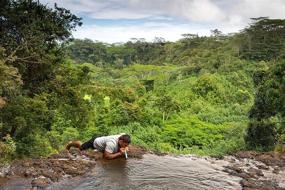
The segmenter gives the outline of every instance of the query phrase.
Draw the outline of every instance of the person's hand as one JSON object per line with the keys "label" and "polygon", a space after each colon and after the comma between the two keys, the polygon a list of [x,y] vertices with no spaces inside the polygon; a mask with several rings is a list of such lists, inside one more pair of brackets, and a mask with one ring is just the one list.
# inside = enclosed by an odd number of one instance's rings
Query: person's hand
{"label": "person's hand", "polygon": [[126,148],[125,146],[125,151],[129,151],[128,145]]}
{"label": "person's hand", "polygon": [[125,152],[126,150],[126,148],[120,148],[120,150],[119,150],[122,156]]}
{"label": "person's hand", "polygon": [[123,148],[120,148],[119,152],[120,152],[122,156],[123,154],[124,156],[125,152],[129,151],[129,148],[127,147]]}

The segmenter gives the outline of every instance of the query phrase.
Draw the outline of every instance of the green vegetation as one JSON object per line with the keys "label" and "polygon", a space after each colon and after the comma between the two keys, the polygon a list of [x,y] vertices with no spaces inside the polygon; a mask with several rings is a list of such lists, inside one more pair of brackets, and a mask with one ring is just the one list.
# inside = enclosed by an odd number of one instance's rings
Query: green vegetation
{"label": "green vegetation", "polygon": [[224,155],[240,150],[252,149],[261,150],[283,150],[285,130],[284,125],[284,73],[285,69],[284,50],[284,20],[273,20],[266,18],[258,18],[242,32],[232,35],[223,35],[219,30],[213,30],[212,36],[203,37],[186,33],[178,42],[167,42],[160,37],[151,42],[135,39],[124,44],[106,44],[89,40],[69,40],[71,32],[77,25],[81,25],[80,19],[63,8],[50,9],[34,1],[15,0],[5,0],[0,7],[0,20],[3,26],[0,31],[0,157],[1,162],[12,158],[27,156],[32,157],[43,156],[60,151],[68,141],[75,139],[86,140],[95,134],[104,135],[125,132],[131,134],[134,143],[157,151],[177,153],[194,153],[204,155]]}

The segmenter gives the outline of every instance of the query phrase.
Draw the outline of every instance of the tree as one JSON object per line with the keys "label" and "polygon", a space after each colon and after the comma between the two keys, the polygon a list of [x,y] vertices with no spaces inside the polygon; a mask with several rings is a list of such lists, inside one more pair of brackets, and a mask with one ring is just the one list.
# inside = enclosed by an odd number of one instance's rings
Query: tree
{"label": "tree", "polygon": [[198,34],[192,34],[188,33],[186,34],[182,34],[183,38],[186,39],[193,39],[198,38]]}
{"label": "tree", "polygon": [[263,150],[272,150],[272,149],[278,140],[279,136],[282,136],[285,132],[284,118],[285,114],[285,97],[284,93],[285,85],[285,80],[284,76],[285,68],[285,63],[284,61],[273,66],[274,67],[263,74],[262,80],[258,80],[256,84],[257,91],[254,103],[249,113],[249,117],[251,120],[248,127],[247,132],[245,139],[250,148],[257,148]]}
{"label": "tree", "polygon": [[225,37],[227,36],[223,35],[222,31],[218,30],[219,29],[215,29],[210,31],[211,32],[211,36],[213,36],[217,41],[221,41],[221,40],[225,39]]}
{"label": "tree", "polygon": [[91,63],[95,65],[99,62],[103,62],[105,65],[107,61],[108,63],[107,56],[107,46],[101,42],[95,42],[89,39],[79,40],[81,39],[77,39],[73,41],[67,46],[67,52],[71,59],[75,60],[78,63],[82,63],[86,62]]}
{"label": "tree", "polygon": [[163,122],[169,118],[172,114],[179,111],[180,109],[180,105],[174,100],[170,96],[163,94],[163,95],[159,97],[155,104],[162,113],[162,118]]}
{"label": "tree", "polygon": [[0,49],[0,109],[4,107],[5,106],[7,101],[8,101],[13,97],[14,97],[19,94],[19,88],[23,83],[21,79],[21,75],[19,74],[18,69],[10,65],[5,64],[6,60],[5,60],[3,55],[5,50],[4,49]]}
{"label": "tree", "polygon": [[63,57],[61,49],[62,43],[68,40],[71,35],[71,31],[75,29],[75,27],[82,24],[80,21],[81,19],[77,17],[64,8],[59,8],[55,3],[55,9],[51,9],[41,4],[37,1],[31,0],[7,0],[1,1],[0,16],[0,21],[1,25],[0,30],[0,43],[3,49],[5,48],[6,63],[12,65],[18,69],[22,77],[24,84],[24,88],[28,89],[30,94],[36,93],[39,83],[51,78],[52,66]]}
{"label": "tree", "polygon": [[243,40],[241,41],[240,48],[241,57],[247,59],[260,61],[261,60],[266,60],[266,61],[279,58],[284,50],[285,40],[285,19],[270,19],[266,17],[261,17],[259,18],[252,18],[253,23],[247,28],[243,30],[242,35]]}
{"label": "tree", "polygon": [[[53,99],[49,97],[56,93],[49,82],[55,78],[55,68],[59,64],[61,64],[64,57],[62,48],[71,37],[71,31],[82,24],[81,19],[72,14],[69,10],[57,7],[55,3],[55,8],[51,9],[34,0],[2,0],[0,3],[0,137],[11,136],[17,145],[17,151],[19,151],[18,147],[24,146],[23,153],[26,154],[32,146],[38,146],[32,143],[36,141],[41,142],[41,136],[51,129],[51,124],[53,115],[52,104]],[[85,74],[87,69],[83,69],[81,79]]]}
{"label": "tree", "polygon": [[222,32],[217,29],[213,29],[215,30],[211,30],[211,35],[215,37],[218,37],[222,35]]}
{"label": "tree", "polygon": [[155,43],[163,45],[167,42],[166,41],[164,38],[160,37],[155,37],[153,41],[153,43]]}

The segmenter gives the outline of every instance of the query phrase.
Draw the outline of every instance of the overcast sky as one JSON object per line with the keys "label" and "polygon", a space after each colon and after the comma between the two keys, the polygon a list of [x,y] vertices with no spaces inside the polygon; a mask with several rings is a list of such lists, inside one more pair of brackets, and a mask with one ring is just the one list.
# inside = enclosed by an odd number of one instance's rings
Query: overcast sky
{"label": "overcast sky", "polygon": [[174,41],[181,38],[181,34],[189,33],[196,34],[200,36],[209,35],[211,30],[218,29],[225,33],[237,32],[250,24],[250,18],[265,16],[272,18],[285,18],[285,0],[40,0],[40,2],[49,6],[53,7],[55,2],[61,7],[65,7],[78,16],[83,18],[83,26],[77,28],[77,31],[73,32],[73,37],[82,39],[87,38],[94,40],[111,43],[120,42],[125,42],[133,38],[144,38],[148,41],[152,40],[156,37],[162,37],[170,41]]}

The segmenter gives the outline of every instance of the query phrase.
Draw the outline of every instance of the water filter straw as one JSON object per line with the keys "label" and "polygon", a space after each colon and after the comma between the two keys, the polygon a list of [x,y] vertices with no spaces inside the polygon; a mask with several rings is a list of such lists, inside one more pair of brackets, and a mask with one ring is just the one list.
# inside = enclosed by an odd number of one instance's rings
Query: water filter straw
{"label": "water filter straw", "polygon": [[128,157],[126,149],[125,152],[125,157],[127,160]]}

